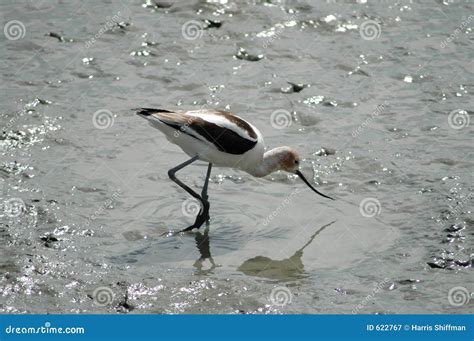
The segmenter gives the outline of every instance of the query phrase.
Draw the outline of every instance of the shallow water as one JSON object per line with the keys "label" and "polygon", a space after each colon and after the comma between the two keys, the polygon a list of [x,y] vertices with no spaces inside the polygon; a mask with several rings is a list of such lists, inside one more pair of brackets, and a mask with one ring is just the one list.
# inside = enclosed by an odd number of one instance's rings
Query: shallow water
{"label": "shallow water", "polygon": [[[472,293],[473,235],[472,197],[473,164],[472,95],[473,90],[472,3],[461,1],[432,2],[298,1],[219,1],[139,2],[131,4],[61,1],[30,1],[0,5],[4,26],[12,20],[20,21],[19,31],[1,34],[1,98],[0,233],[0,312],[192,313],[466,313],[474,311],[468,297],[453,302],[453,287],[462,287]],[[261,180],[231,169],[214,168],[210,186],[211,220],[208,228],[192,234],[169,234],[192,223],[193,201],[167,178],[167,170],[188,157],[129,109],[142,106],[172,108],[217,108],[230,110],[253,122],[264,134],[267,146],[291,145],[304,157],[303,170],[333,202],[315,195],[300,181],[279,172]],[[198,162],[178,174],[184,182],[200,189],[207,168]]]}

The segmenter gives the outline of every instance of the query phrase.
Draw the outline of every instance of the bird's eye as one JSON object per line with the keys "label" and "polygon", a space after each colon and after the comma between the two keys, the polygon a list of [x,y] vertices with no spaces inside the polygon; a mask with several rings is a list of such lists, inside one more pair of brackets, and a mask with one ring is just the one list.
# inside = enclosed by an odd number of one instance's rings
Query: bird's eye
{"label": "bird's eye", "polygon": [[294,163],[298,165],[299,164],[299,160],[295,160]]}

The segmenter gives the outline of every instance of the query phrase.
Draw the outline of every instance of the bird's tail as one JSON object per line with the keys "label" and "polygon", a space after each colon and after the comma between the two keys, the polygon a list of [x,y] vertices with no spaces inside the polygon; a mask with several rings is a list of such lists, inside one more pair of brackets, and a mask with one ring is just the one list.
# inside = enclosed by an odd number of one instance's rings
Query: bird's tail
{"label": "bird's tail", "polygon": [[172,111],[167,110],[163,109],[147,108],[136,108],[131,110],[136,111],[136,114],[143,116],[148,116],[154,113],[164,112],[167,113],[172,113]]}

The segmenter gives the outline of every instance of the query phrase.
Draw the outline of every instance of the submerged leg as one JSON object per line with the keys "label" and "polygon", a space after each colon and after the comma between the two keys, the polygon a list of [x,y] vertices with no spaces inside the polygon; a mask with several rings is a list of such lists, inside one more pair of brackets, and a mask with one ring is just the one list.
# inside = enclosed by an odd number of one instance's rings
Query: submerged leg
{"label": "submerged leg", "polygon": [[204,211],[203,209],[203,214],[206,221],[209,222],[209,212],[210,204],[208,200],[208,195],[207,193],[208,189],[208,185],[212,167],[212,163],[210,163],[209,162],[205,180],[201,194],[202,201],[206,203],[206,205],[203,205]]}
{"label": "submerged leg", "polygon": [[209,203],[204,199],[200,196],[193,190],[177,178],[176,179],[175,173],[198,159],[198,156],[194,156],[194,157],[187,161],[169,170],[168,174],[171,180],[172,180],[182,188],[193,197],[198,200],[201,204],[201,208],[194,224],[181,231],[189,231],[195,228],[199,228],[208,218],[209,207]]}

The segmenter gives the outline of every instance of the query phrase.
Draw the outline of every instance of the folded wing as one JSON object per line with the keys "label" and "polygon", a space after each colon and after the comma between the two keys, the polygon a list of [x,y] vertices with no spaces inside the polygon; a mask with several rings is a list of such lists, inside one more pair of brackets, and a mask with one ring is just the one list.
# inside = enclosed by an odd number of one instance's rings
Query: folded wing
{"label": "folded wing", "polygon": [[174,112],[158,109],[142,109],[138,113],[146,116],[150,115],[154,118],[167,125],[204,143],[209,144],[221,151],[230,154],[239,155],[243,154],[254,147],[258,141],[258,137],[252,126],[244,120],[234,115],[227,112],[215,110],[200,110],[184,112]]}

